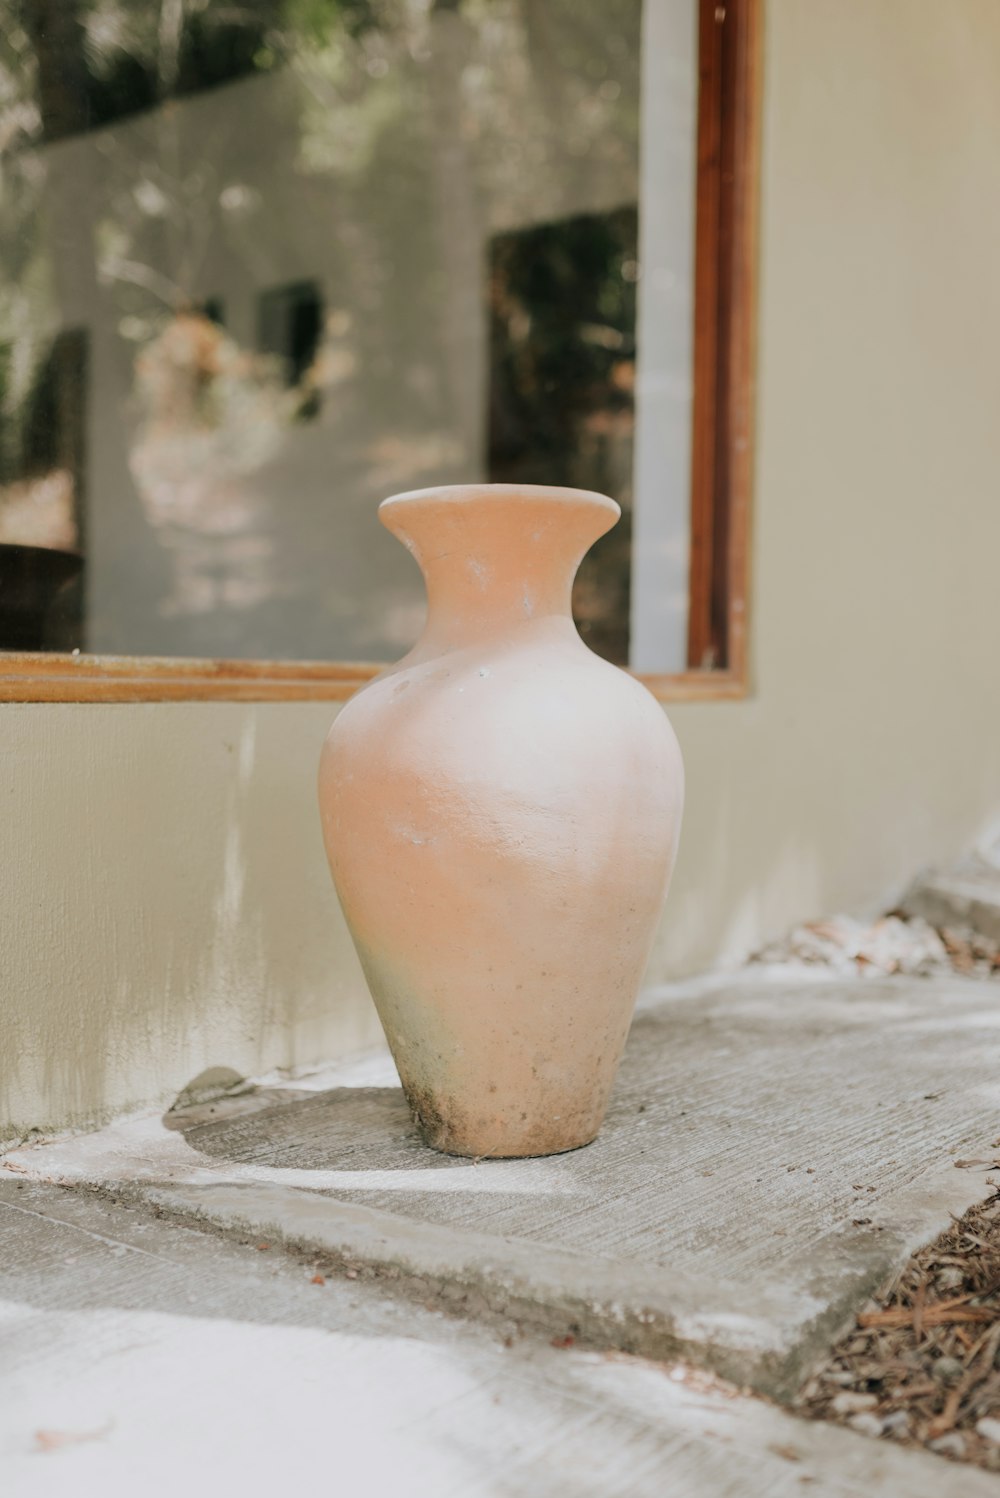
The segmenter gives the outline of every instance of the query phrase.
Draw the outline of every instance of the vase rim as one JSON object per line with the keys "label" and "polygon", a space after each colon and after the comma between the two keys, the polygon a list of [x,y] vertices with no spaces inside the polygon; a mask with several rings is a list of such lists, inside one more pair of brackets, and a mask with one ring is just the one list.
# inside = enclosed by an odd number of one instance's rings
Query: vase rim
{"label": "vase rim", "polygon": [[541,501],[578,507],[582,505],[601,510],[617,519],[621,514],[621,508],[615,500],[599,492],[567,487],[509,483],[488,483],[484,482],[435,486],[407,491],[389,496],[380,503],[379,511],[381,515],[398,506],[407,506],[427,501],[435,501],[452,504],[486,500],[525,501]]}

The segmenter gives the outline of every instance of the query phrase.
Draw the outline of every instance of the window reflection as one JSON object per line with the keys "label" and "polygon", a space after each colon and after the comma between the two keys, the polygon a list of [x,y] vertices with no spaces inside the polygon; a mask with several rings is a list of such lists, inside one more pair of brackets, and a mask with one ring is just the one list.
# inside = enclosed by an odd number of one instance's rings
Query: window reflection
{"label": "window reflection", "polygon": [[[634,610],[630,538],[640,262],[640,0],[98,0],[0,0],[0,598],[0,648],[27,648],[8,620],[19,570],[34,601],[36,647],[123,653],[374,660],[396,657],[420,629],[424,593],[413,562],[374,522],[376,502],[395,489],[479,478],[577,484],[615,494],[627,518],[585,565],[575,598],[580,624],[596,650],[626,662]],[[676,231],[687,255],[690,142],[680,138]],[[50,582],[24,553],[47,550]]]}

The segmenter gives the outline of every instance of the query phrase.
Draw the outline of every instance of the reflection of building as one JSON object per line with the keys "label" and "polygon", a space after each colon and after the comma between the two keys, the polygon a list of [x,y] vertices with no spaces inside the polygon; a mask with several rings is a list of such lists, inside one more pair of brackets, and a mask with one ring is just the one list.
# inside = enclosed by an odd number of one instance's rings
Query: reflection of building
{"label": "reflection of building", "polygon": [[[309,65],[241,79],[44,148],[52,192],[72,178],[83,234],[96,246],[96,286],[63,274],[55,326],[84,329],[90,346],[86,541],[87,649],[127,653],[374,658],[396,655],[419,624],[423,595],[415,567],[374,524],[376,501],[396,488],[490,476],[490,258],[498,245],[541,225],[593,222],[639,198],[637,2],[632,37],[617,37],[585,90],[560,66],[558,36],[529,37],[510,22],[480,32],[453,10],[435,11],[415,62],[412,36],[397,44],[385,37],[364,85],[353,75],[332,85]],[[269,452],[230,463],[222,489],[195,452],[176,501],[226,511],[226,558],[191,569],[183,522],[154,525],[133,486],[137,429],[134,358],[162,329],[169,307],[203,307],[241,349],[274,352],[311,385]],[[691,96],[673,104],[684,147],[646,174],[677,208],[672,251],[661,241],[659,262],[674,254],[688,304]],[[556,443],[547,465],[526,447],[522,477],[609,485],[608,463],[588,466],[582,442],[571,473],[562,472]],[[672,442],[686,476],[687,377],[669,387],[676,431],[647,423],[645,449]],[[637,508],[674,510],[683,542],[687,478],[665,503],[663,451],[658,491],[640,474]],[[534,397],[560,424],[565,379]],[[662,405],[665,378],[640,365],[640,389]],[[628,502],[631,465],[616,448],[618,494]],[[253,445],[236,418],[220,440]],[[647,302],[663,294],[653,257]],[[191,533],[219,533],[191,511]],[[641,359],[660,358],[652,335]],[[52,247],[57,259],[76,252],[65,243]],[[653,11],[687,11],[673,0]]]}

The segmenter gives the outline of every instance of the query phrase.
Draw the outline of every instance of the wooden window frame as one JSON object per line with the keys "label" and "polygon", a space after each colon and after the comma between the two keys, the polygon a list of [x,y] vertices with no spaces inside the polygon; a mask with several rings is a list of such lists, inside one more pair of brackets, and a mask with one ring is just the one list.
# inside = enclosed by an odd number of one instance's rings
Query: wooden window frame
{"label": "wooden window frame", "polygon": [[[754,411],[754,341],[760,85],[760,0],[698,0],[699,10],[690,574],[687,672],[639,676],[660,701],[736,700],[748,694],[748,622]],[[382,664],[161,658],[51,653],[0,652],[0,702],[83,702],[345,700],[382,669]]]}

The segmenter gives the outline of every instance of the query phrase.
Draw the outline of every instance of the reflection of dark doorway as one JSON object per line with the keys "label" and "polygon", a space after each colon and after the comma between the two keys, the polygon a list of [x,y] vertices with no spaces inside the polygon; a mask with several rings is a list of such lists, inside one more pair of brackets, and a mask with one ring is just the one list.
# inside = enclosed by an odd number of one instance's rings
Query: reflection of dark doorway
{"label": "reflection of dark doorway", "polygon": [[629,637],[631,507],[638,225],[636,207],[626,207],[602,214],[587,214],[495,236],[490,243],[491,359],[489,425],[489,477],[491,481],[570,485],[611,494],[622,505],[622,521],[595,545],[582,565],[574,593],[574,611],[582,636],[595,651],[620,664],[627,664]]}
{"label": "reflection of dark doorway", "polygon": [[196,309],[207,319],[218,327],[225,328],[226,324],[225,309],[225,304],[222,298],[218,296],[213,296],[208,298]]}
{"label": "reflection of dark doorway", "polygon": [[[0,424],[0,649],[69,650],[85,646],[83,565],[86,543],[85,514],[88,336],[82,329],[60,331],[38,363],[31,384],[18,409]],[[10,372],[5,361],[0,361],[0,412],[4,406]]]}
{"label": "reflection of dark doorway", "polygon": [[[309,280],[271,289],[262,294],[259,301],[259,345],[263,352],[279,356],[283,362],[287,382],[290,386],[299,384],[312,365],[319,348],[323,323],[323,303],[317,284]],[[319,395],[314,390],[299,409],[298,415],[303,419],[315,416],[319,409]]]}
{"label": "reflection of dark doorway", "polygon": [[72,623],[79,625],[82,594],[80,583],[81,558],[76,553],[48,548],[0,542],[0,650],[35,651],[72,649]]}

